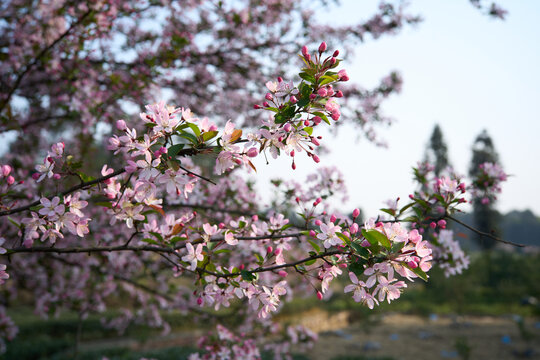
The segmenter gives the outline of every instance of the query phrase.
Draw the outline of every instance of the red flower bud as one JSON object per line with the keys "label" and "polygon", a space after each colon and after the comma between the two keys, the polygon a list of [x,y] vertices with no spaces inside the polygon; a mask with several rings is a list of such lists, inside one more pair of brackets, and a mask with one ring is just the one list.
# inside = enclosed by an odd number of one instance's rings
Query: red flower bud
{"label": "red flower bud", "polygon": [[326,51],[327,47],[327,44],[324,42],[322,42],[319,47],[318,51],[320,52],[318,53],[324,53],[322,52]]}
{"label": "red flower bud", "polygon": [[332,56],[335,57],[337,57],[339,54],[339,50],[335,50]]}
{"label": "red flower bud", "polygon": [[353,211],[352,216],[353,214],[353,218],[357,218],[359,216],[360,212],[361,211],[357,208],[356,207]]}
{"label": "red flower bud", "polygon": [[317,298],[320,300],[324,299],[323,298],[323,294],[319,291],[317,291]]}

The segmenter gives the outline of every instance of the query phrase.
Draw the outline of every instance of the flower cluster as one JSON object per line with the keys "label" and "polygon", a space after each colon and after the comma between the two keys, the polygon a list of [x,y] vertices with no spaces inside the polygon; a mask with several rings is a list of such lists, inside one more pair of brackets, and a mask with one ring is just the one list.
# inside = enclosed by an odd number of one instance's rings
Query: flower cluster
{"label": "flower cluster", "polygon": [[[360,249],[357,245],[352,247],[357,251],[355,262],[349,267],[353,269],[349,274],[352,284],[345,287],[344,292],[353,292],[353,299],[372,308],[381,301],[386,299],[388,303],[400,297],[402,290],[408,286],[404,281],[395,279],[395,273],[409,280],[420,277],[427,281],[426,272],[431,269],[432,251],[428,242],[424,240],[417,230],[408,231],[399,223],[376,223],[374,219],[370,219],[364,224],[363,241],[360,237]],[[357,279],[359,275],[363,275],[366,279],[365,281]],[[357,232],[356,227],[350,232]],[[377,262],[371,264],[375,258]],[[385,249],[381,251],[381,247]]]}
{"label": "flower cluster", "polygon": [[496,199],[496,194],[501,193],[501,183],[507,180],[508,175],[504,171],[500,165],[496,163],[485,162],[479,165],[478,170],[476,173],[471,186],[470,186],[473,199],[477,199],[483,204],[488,204]]}

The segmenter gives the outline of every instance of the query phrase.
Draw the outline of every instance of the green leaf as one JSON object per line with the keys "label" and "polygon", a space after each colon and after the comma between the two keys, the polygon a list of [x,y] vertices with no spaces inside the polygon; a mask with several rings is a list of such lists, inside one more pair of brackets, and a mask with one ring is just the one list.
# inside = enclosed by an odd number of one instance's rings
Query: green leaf
{"label": "green leaf", "polygon": [[211,139],[215,137],[218,133],[218,131],[208,131],[210,132],[205,132],[202,137],[204,142],[206,142]]}
{"label": "green leaf", "polygon": [[214,251],[214,255],[215,254],[230,253],[232,251],[229,249],[222,249]]}
{"label": "green leaf", "polygon": [[364,265],[366,262],[359,258],[356,259],[356,261],[351,262],[348,267],[348,270],[354,273],[355,275],[360,276],[364,273]]}
{"label": "green leaf", "polygon": [[339,78],[339,76],[337,75],[328,75],[328,72],[327,75],[325,75],[320,78],[321,80],[319,84],[320,85],[324,85],[338,80]]}
{"label": "green leaf", "polygon": [[390,241],[388,239],[385,235],[376,230],[367,230],[363,229],[362,231],[362,235],[366,238],[371,245],[380,244],[386,248],[386,249],[390,249],[391,247]]}
{"label": "green leaf", "polygon": [[380,209],[380,211],[384,212],[394,217],[395,215],[395,210],[391,209],[383,208],[384,209]]}
{"label": "green leaf", "polygon": [[336,232],[336,235],[346,244],[350,244],[350,242],[351,242],[349,238],[342,233],[340,232]]}
{"label": "green leaf", "polygon": [[350,245],[354,250],[356,254],[360,256],[361,258],[366,259],[366,260],[370,258],[371,254],[367,249],[363,247],[359,244],[355,242],[351,242]]}
{"label": "green leaf", "polygon": [[257,263],[260,264],[262,264],[264,261],[264,259],[260,254],[256,253],[254,255],[257,259]]}
{"label": "green leaf", "polygon": [[161,245],[158,242],[153,239],[149,238],[146,238],[142,239],[143,242],[155,245]]}
{"label": "green leaf", "polygon": [[309,239],[307,240],[308,242],[317,253],[320,253],[320,248],[318,244],[317,244],[313,241]]}
{"label": "green leaf", "polygon": [[310,102],[309,97],[304,97],[300,99],[299,99],[297,103],[296,104],[299,108],[303,108],[307,106],[309,103]]}
{"label": "green leaf", "polygon": [[252,273],[246,270],[242,270],[240,273],[243,280],[246,281],[253,281],[255,278]]}
{"label": "green leaf", "polygon": [[172,158],[176,157],[179,152],[184,148],[184,144],[175,144],[177,145],[173,145],[168,148],[168,156],[172,157]]}
{"label": "green leaf", "polygon": [[197,145],[198,145],[199,141],[198,141],[197,137],[196,137],[192,134],[185,132],[183,132],[179,134],[179,136],[184,138],[191,142],[192,144]]}
{"label": "green leaf", "polygon": [[307,261],[303,264],[306,266],[309,266],[314,264],[316,261],[316,259],[312,259],[312,260]]}
{"label": "green leaf", "polygon": [[196,125],[192,123],[187,123],[187,124],[191,129],[197,137],[199,137],[201,132],[200,131],[200,130],[197,125]]}
{"label": "green leaf", "polygon": [[112,208],[112,206],[113,206],[111,202],[99,202],[95,203],[95,206],[110,208]]}
{"label": "green leaf", "polygon": [[324,113],[317,111],[318,112],[313,112],[313,115],[319,116],[323,120],[329,125],[331,124],[327,117]]}
{"label": "green leaf", "polygon": [[14,225],[18,228],[21,228],[21,225],[13,219],[12,218],[8,216],[8,220]]}
{"label": "green leaf", "polygon": [[313,128],[311,127],[304,127],[303,130],[305,131],[310,135],[312,135],[313,131]]}
{"label": "green leaf", "polygon": [[162,235],[156,232],[148,232],[155,237],[161,242],[163,242],[164,241]]}
{"label": "green leaf", "polygon": [[428,281],[428,275],[418,267],[412,270],[415,274],[419,276],[420,278],[426,282]]}
{"label": "green leaf", "polygon": [[294,225],[292,224],[285,224],[281,229],[281,230],[285,230],[290,228]]}
{"label": "green leaf", "polygon": [[300,77],[310,83],[315,83],[315,80],[314,76],[310,75],[305,72],[301,72],[299,75]]}

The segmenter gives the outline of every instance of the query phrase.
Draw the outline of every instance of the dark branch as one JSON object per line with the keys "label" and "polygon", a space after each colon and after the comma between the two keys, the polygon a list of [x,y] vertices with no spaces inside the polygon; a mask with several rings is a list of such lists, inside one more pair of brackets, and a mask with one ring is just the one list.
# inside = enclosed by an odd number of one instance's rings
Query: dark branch
{"label": "dark branch", "polygon": [[505,240],[495,236],[492,234],[485,232],[479,230],[455,218],[449,215],[446,216],[446,217],[461,225],[470,230],[482,236],[487,237],[499,242],[518,247],[525,247],[525,245]]}

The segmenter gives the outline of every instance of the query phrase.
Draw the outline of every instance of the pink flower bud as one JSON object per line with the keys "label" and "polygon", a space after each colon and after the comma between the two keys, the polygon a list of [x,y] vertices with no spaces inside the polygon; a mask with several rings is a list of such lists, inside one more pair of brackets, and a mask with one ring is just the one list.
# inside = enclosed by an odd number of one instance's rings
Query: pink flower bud
{"label": "pink flower bud", "polygon": [[458,187],[464,194],[466,190],[466,186],[465,183],[460,183]]}
{"label": "pink flower bud", "polygon": [[295,104],[295,102],[296,104],[298,100],[297,99],[293,94],[291,97],[290,95],[290,99],[291,103]]}
{"label": "pink flower bud", "polygon": [[198,299],[197,297],[197,303],[200,307],[203,303],[203,300],[200,296]]}
{"label": "pink flower bud", "polygon": [[335,50],[332,56],[335,57],[337,57],[339,54],[339,50]]}
{"label": "pink flower bud", "polygon": [[344,231],[343,234],[344,235],[348,238],[350,238],[350,233],[348,231]]}
{"label": "pink flower bud", "polygon": [[357,218],[360,214],[360,210],[357,208],[356,207],[353,211],[352,216],[353,214],[353,218]]}
{"label": "pink flower bud", "polygon": [[330,222],[334,223],[336,220],[337,219],[335,215],[333,213],[330,218]]}
{"label": "pink flower bud", "polygon": [[353,223],[350,227],[350,233],[355,234],[358,232],[359,228],[359,227],[357,223]]}
{"label": "pink flower bud", "polygon": [[259,217],[258,219],[258,214],[257,216],[256,214],[252,216],[252,221],[258,221]]}
{"label": "pink flower bud", "polygon": [[279,76],[278,78],[277,76],[277,80],[279,83],[283,81],[283,78]]}
{"label": "pink flower bud", "polygon": [[295,150],[291,150],[289,154],[290,154],[291,157],[294,157],[295,155]]}
{"label": "pink flower bud", "polygon": [[320,162],[320,158],[316,155],[314,153],[312,157],[315,162],[318,163]]}
{"label": "pink flower bud", "polygon": [[319,291],[317,291],[317,298],[320,300],[324,299],[323,298],[323,294]]}
{"label": "pink flower bud", "polygon": [[262,103],[263,107],[269,107],[269,103],[265,101],[264,103],[263,101],[263,105]]}
{"label": "pink flower bud", "polygon": [[273,97],[271,93],[266,93],[265,98],[266,100],[271,101],[273,100]]}
{"label": "pink flower bud", "polygon": [[340,90],[336,92],[335,97],[339,98],[343,97],[343,94],[341,90]]}
{"label": "pink flower bud", "polygon": [[244,270],[245,269],[245,265],[243,264],[242,264],[238,267],[240,271],[241,270]]}
{"label": "pink flower bud", "polygon": [[291,130],[291,125],[290,123],[286,123],[284,126],[284,130],[287,132],[290,132]]}
{"label": "pink flower bud", "polygon": [[331,117],[334,121],[338,121],[341,115],[340,111],[338,110],[334,110],[331,115]]}
{"label": "pink flower bud", "polygon": [[314,230],[310,230],[309,233],[310,236],[314,238],[315,236],[316,238],[316,232]]}
{"label": "pink flower bud", "polygon": [[53,177],[54,180],[59,180],[61,177],[61,175],[59,174],[54,174]]}
{"label": "pink flower bud", "polygon": [[9,175],[12,169],[11,166],[7,165],[3,165],[1,169],[2,173],[3,176],[6,177]]}
{"label": "pink flower bud", "polygon": [[312,118],[312,121],[317,125],[321,123],[322,120],[323,119],[318,116],[314,116],[316,117]]}
{"label": "pink flower bud", "polygon": [[221,221],[218,225],[219,229],[224,229],[225,228],[225,224],[222,222]]}
{"label": "pink flower bud", "polygon": [[116,128],[121,131],[125,131],[127,128],[126,124],[124,120],[118,120],[116,123]]}
{"label": "pink flower bud", "polygon": [[257,156],[258,154],[258,150],[254,147],[253,147],[249,149],[246,154],[248,157],[252,157],[252,158]]}
{"label": "pink flower bud", "polygon": [[437,223],[437,225],[443,229],[447,228],[446,227],[446,221],[444,220],[439,220]]}
{"label": "pink flower bud", "polygon": [[309,54],[308,53],[305,57],[305,58],[308,62],[311,61],[311,55]]}
{"label": "pink flower bud", "polygon": [[319,53],[324,53],[322,52],[326,51],[327,47],[327,44],[324,42],[322,42],[319,47],[318,49]]}
{"label": "pink flower bud", "polygon": [[278,272],[278,275],[285,278],[286,276],[287,278],[288,273],[285,271],[282,270]]}
{"label": "pink flower bud", "polygon": [[295,170],[296,170],[296,165],[294,161],[293,161],[292,165],[292,169]]}
{"label": "pink flower bud", "polygon": [[323,222],[319,219],[316,219],[318,220],[314,220],[316,221],[314,222],[316,226],[320,226],[322,223]]}
{"label": "pink flower bud", "polygon": [[332,66],[337,62],[337,59],[334,57],[332,57],[333,58],[330,58],[329,62],[331,67]]}
{"label": "pink flower bud", "polygon": [[32,179],[37,180],[39,179],[40,175],[39,173],[33,173],[32,175]]}
{"label": "pink flower bud", "polygon": [[323,97],[327,96],[327,92],[326,88],[320,88],[317,92],[318,95],[322,97]]}
{"label": "pink flower bud", "polygon": [[316,200],[317,204],[321,203],[322,202],[322,198],[320,197],[319,196]]}
{"label": "pink flower bud", "polygon": [[347,73],[345,69],[343,69],[338,72],[339,80],[344,82],[349,80],[349,75],[348,77]]}
{"label": "pink flower bud", "polygon": [[311,99],[309,100],[315,100],[317,96],[316,94],[310,94],[309,98]]}
{"label": "pink flower bud", "polygon": [[273,250],[272,246],[268,246],[266,250],[268,254],[270,254],[274,251]]}
{"label": "pink flower bud", "polygon": [[261,105],[255,104],[253,106],[254,109],[260,109],[263,107]]}
{"label": "pink flower bud", "polygon": [[282,252],[282,248],[277,248],[274,250],[274,254],[277,256],[281,254]]}
{"label": "pink flower bud", "polygon": [[418,267],[418,264],[417,263],[413,261],[410,261],[407,263],[411,269],[414,269]]}
{"label": "pink flower bud", "polygon": [[320,142],[315,138],[312,138],[311,141],[315,146],[320,146]]}
{"label": "pink flower bud", "polygon": [[15,181],[14,177],[12,176],[8,176],[6,180],[8,185],[12,185]]}
{"label": "pink flower bud", "polygon": [[431,227],[429,228],[435,229],[437,225],[435,222],[431,222],[429,226]]}
{"label": "pink flower bud", "polygon": [[489,198],[485,197],[481,199],[481,203],[484,205],[486,205],[490,203],[490,202]]}
{"label": "pink flower bud", "polygon": [[308,54],[309,56],[308,51],[308,50],[307,46],[304,45],[301,50],[303,56],[306,57]]}

